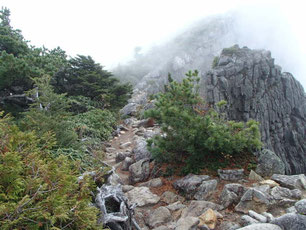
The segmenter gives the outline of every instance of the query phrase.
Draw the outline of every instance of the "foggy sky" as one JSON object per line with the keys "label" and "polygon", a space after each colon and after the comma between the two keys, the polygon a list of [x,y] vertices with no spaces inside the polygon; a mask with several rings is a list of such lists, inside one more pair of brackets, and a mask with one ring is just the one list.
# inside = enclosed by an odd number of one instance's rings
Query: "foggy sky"
{"label": "foggy sky", "polygon": [[[306,32],[304,28],[306,20],[304,1],[272,1],[221,0],[217,1],[195,0],[183,0],[179,1],[169,0],[90,0],[86,1],[68,0],[0,0],[0,6],[7,6],[11,11],[11,21],[14,28],[21,29],[24,37],[36,46],[45,46],[50,49],[59,46],[73,56],[77,54],[89,55],[106,67],[110,68],[120,62],[124,62],[133,55],[134,47],[139,46],[145,48],[167,41],[197,21],[206,16],[223,13],[232,10],[239,9],[244,16],[246,20],[241,22],[241,29],[248,30],[248,20],[258,23],[255,27],[261,34],[255,39],[250,39],[249,44],[239,44],[247,45],[251,48],[259,48],[272,49],[272,56],[276,57],[276,62],[285,66],[285,71],[292,72],[297,79],[306,87]],[[274,23],[267,24],[267,20]],[[267,41],[268,37],[272,41]]]}

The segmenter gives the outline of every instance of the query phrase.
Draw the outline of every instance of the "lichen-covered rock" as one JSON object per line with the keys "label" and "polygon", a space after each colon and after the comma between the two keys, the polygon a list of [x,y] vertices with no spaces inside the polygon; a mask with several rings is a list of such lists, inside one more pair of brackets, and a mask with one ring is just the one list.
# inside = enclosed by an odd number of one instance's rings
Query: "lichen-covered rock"
{"label": "lichen-covered rock", "polygon": [[254,119],[260,122],[261,138],[266,148],[274,152],[281,160],[285,165],[285,170],[286,174],[291,174],[306,173],[306,167],[305,154],[306,146],[306,98],[304,90],[301,84],[289,73],[282,73],[280,67],[274,64],[274,60],[269,51],[261,50],[252,50],[246,47],[240,48],[236,46],[228,49],[224,49],[220,56],[220,60],[227,60],[218,64],[202,78],[200,92],[207,103],[213,105],[222,100],[226,100],[227,104],[225,112],[229,120],[233,120],[246,121],[250,119]]}
{"label": "lichen-covered rock", "polygon": [[203,181],[201,185],[197,188],[197,192],[195,193],[194,198],[197,200],[206,200],[215,192],[217,185],[217,180],[210,180],[206,181]]}
{"label": "lichen-covered rock", "polygon": [[194,217],[198,217],[210,208],[210,209],[218,211],[224,209],[224,207],[215,203],[207,201],[197,201],[193,200],[195,201],[191,201],[190,205],[185,209],[184,209],[182,213],[182,217],[192,216]]}
{"label": "lichen-covered rock", "polygon": [[150,152],[148,151],[147,147],[147,143],[145,139],[141,138],[137,138],[135,141],[135,146],[132,151],[134,155],[135,161],[137,161],[148,158],[150,159],[152,157]]}
{"label": "lichen-covered rock", "polygon": [[244,170],[242,169],[238,169],[224,170],[218,169],[218,174],[220,178],[220,179],[225,180],[232,181],[236,181],[240,180],[244,178]]}
{"label": "lichen-covered rock", "polygon": [[158,207],[160,208],[155,209],[150,215],[148,219],[148,223],[147,224],[152,228],[156,227],[162,224],[164,224],[170,221],[171,219],[171,214],[169,210],[167,208],[163,207]]}
{"label": "lichen-covered rock", "polygon": [[271,223],[277,225],[281,227],[281,229],[289,230],[305,230],[306,228],[306,216],[304,215],[297,214],[291,213],[287,213],[289,214],[286,214],[274,219]]}
{"label": "lichen-covered rock", "polygon": [[285,174],[285,166],[282,160],[273,152],[267,149],[265,149],[261,151],[258,158],[258,163],[256,169],[256,173],[264,177],[269,177],[273,175],[274,174]]}
{"label": "lichen-covered rock", "polygon": [[240,184],[226,184],[223,189],[219,199],[220,204],[226,208],[233,204],[237,204],[240,200],[242,196],[245,192],[247,189],[243,186]]}
{"label": "lichen-covered rock", "polygon": [[210,228],[208,229],[215,229],[217,222],[217,218],[216,213],[211,209],[207,209],[209,210],[206,210],[203,214],[199,216],[200,221],[199,225],[201,226],[202,225],[206,225]]}
{"label": "lichen-covered rock", "polygon": [[175,230],[196,230],[198,225],[200,221],[199,222],[199,218],[188,216],[189,217],[181,218],[179,219],[177,223],[177,228],[176,226]]}
{"label": "lichen-covered rock", "polygon": [[291,199],[301,199],[302,195],[302,193],[299,189],[295,189],[291,190],[290,189],[278,186],[277,186],[273,188],[272,187],[271,194],[274,200]]}
{"label": "lichen-covered rock", "polygon": [[282,186],[291,189],[306,189],[306,177],[304,174],[296,175],[283,175],[275,174],[270,178],[273,180],[277,182]]}
{"label": "lichen-covered rock", "polygon": [[155,204],[159,202],[160,198],[160,197],[154,194],[150,191],[148,187],[136,187],[126,193],[130,203],[138,203],[136,204],[140,207],[152,204]]}
{"label": "lichen-covered rock", "polygon": [[273,224],[265,223],[258,223],[256,224],[252,224],[242,228],[237,229],[239,230],[283,230],[278,226]]}
{"label": "lichen-covered rock", "polygon": [[298,214],[306,215],[306,199],[302,199],[304,200],[301,200],[295,203],[295,206],[294,206]]}
{"label": "lichen-covered rock", "polygon": [[191,199],[197,191],[199,186],[201,185],[203,181],[206,181],[210,179],[210,177],[206,175],[196,175],[190,174],[178,180],[173,183],[173,186],[178,190],[184,194],[187,198]]}
{"label": "lichen-covered rock", "polygon": [[245,193],[238,204],[235,208],[236,211],[244,213],[248,213],[249,210],[253,210],[259,213],[261,213],[267,211],[268,207],[268,206],[270,203],[268,196],[264,193],[254,188],[249,188]]}
{"label": "lichen-covered rock", "polygon": [[130,175],[129,180],[131,184],[135,184],[135,183],[144,181],[149,178],[150,170],[149,163],[149,159],[143,159],[131,165],[130,165],[129,169]]}

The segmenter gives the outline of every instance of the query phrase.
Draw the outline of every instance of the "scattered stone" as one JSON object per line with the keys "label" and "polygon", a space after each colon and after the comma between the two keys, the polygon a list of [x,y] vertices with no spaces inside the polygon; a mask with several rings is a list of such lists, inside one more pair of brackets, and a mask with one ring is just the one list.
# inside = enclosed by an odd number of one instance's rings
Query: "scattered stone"
{"label": "scattered stone", "polygon": [[155,178],[153,179],[152,179],[146,182],[144,182],[140,184],[139,185],[139,186],[154,187],[159,187],[163,185],[163,183],[161,179],[162,178]]}
{"label": "scattered stone", "polygon": [[199,226],[206,225],[210,228],[208,229],[214,229],[216,226],[217,221],[217,217],[215,213],[212,209],[209,208],[208,210],[201,215],[199,217],[200,221]]}
{"label": "scattered stone", "polygon": [[266,194],[269,194],[270,192],[270,186],[268,185],[262,185],[254,187],[256,189]]}
{"label": "scattered stone", "polygon": [[130,203],[138,203],[136,204],[140,207],[148,205],[153,204],[153,205],[159,202],[160,198],[160,197],[154,194],[150,191],[148,187],[135,187],[135,188],[126,193]]}
{"label": "scattered stone", "polygon": [[116,151],[116,149],[112,147],[107,147],[106,150],[107,153],[112,153]]}
{"label": "scattered stone", "polygon": [[173,186],[178,190],[184,194],[185,194],[187,198],[192,199],[194,195],[197,191],[198,187],[202,184],[202,182],[207,180],[211,178],[210,177],[206,175],[199,175],[189,174],[183,178],[174,182]]}
{"label": "scattered stone", "polygon": [[264,213],[260,213],[267,218],[267,222],[270,223],[273,219],[274,221],[274,216],[270,213],[266,212],[262,212]]}
{"label": "scattered stone", "polygon": [[186,205],[182,204],[181,201],[177,201],[177,202],[171,204],[165,207],[167,208],[171,211],[175,211],[181,209],[186,208]]}
{"label": "scattered stone", "polygon": [[291,190],[290,189],[278,186],[276,186],[271,190],[271,194],[272,196],[275,200],[290,199],[301,199],[302,195],[302,193],[299,189],[295,189]]}
{"label": "scattered stone", "polygon": [[199,218],[188,216],[189,217],[181,218],[179,219],[177,223],[177,228],[176,226],[175,230],[196,230],[198,225],[200,221],[199,222]]}
{"label": "scattered stone", "polygon": [[272,180],[268,179],[269,180],[264,180],[259,182],[260,185],[268,185],[272,188],[276,186],[279,186],[279,184]]}
{"label": "scattered stone", "polygon": [[149,217],[148,222],[147,224],[152,228],[157,227],[159,225],[164,224],[170,221],[171,219],[171,215],[170,211],[166,208],[162,206],[154,210]]}
{"label": "scattered stone", "polygon": [[130,146],[131,146],[132,143],[130,142],[125,142],[127,143],[122,143],[120,146],[121,149],[124,149]]}
{"label": "scattered stone", "polygon": [[293,207],[290,207],[286,209],[286,213],[297,213],[297,211],[295,207],[296,206],[291,206]]}
{"label": "scattered stone", "polygon": [[291,189],[306,189],[305,185],[306,183],[306,177],[304,174],[296,175],[283,175],[275,174],[270,178],[273,180],[277,182],[282,186]]}
{"label": "scattered stone", "polygon": [[210,208],[213,210],[217,210],[218,211],[224,209],[224,207],[215,203],[207,201],[198,201],[194,200],[192,201],[191,201],[190,205],[182,211],[182,217],[192,216],[194,217],[198,217]]}
{"label": "scattered stone", "polygon": [[131,184],[133,184],[144,181],[149,178],[150,170],[149,163],[149,159],[143,159],[131,165],[130,165],[129,169],[130,175],[129,180]]}
{"label": "scattered stone", "polygon": [[306,216],[304,215],[297,214],[291,213],[287,213],[289,214],[286,214],[274,219],[271,223],[277,225],[283,229],[287,230],[305,230],[306,228]]}
{"label": "scattered stone", "polygon": [[160,226],[156,228],[152,229],[155,230],[168,230],[170,229],[166,226],[162,225],[163,226]]}
{"label": "scattered stone", "polygon": [[115,163],[118,163],[124,160],[125,160],[126,157],[130,157],[131,155],[131,153],[129,152],[118,152],[116,155],[115,161],[117,162]]}
{"label": "scattered stone", "polygon": [[253,218],[262,223],[267,223],[268,220],[266,216],[259,214],[251,210],[249,210],[248,214]]}
{"label": "scattered stone", "polygon": [[197,192],[195,193],[194,198],[197,200],[206,200],[211,196],[213,192],[215,192],[217,185],[217,180],[210,180],[206,181],[203,181],[201,185],[197,188]]}
{"label": "scattered stone", "polygon": [[122,169],[121,167],[122,171],[128,171],[131,164],[132,166],[132,164],[136,162],[130,157],[126,157],[123,162],[122,165]]}
{"label": "scattered stone", "polygon": [[298,214],[306,215],[306,199],[302,199],[304,200],[301,200],[295,203],[295,206],[294,206]]}
{"label": "scattered stone", "polygon": [[281,159],[273,152],[267,149],[265,149],[261,151],[258,158],[258,162],[256,170],[257,171],[255,172],[264,177],[269,177],[273,175],[274,174],[285,174],[285,166]]}
{"label": "scattered stone", "polygon": [[221,223],[220,228],[222,230],[235,230],[241,228],[241,225],[238,223],[233,222],[229,221],[225,221]]}
{"label": "scattered stone", "polygon": [[242,217],[241,215],[240,222],[242,226],[246,226],[259,223],[259,221],[253,218],[248,215],[243,215]]}
{"label": "scattered stone", "polygon": [[273,224],[265,223],[260,223],[256,224],[252,224],[248,226],[241,228],[238,229],[240,230],[283,230],[278,226]]}
{"label": "scattered stone", "polygon": [[226,208],[231,205],[233,204],[237,204],[240,200],[243,194],[245,193],[246,189],[245,187],[240,184],[226,184],[224,187],[219,199],[220,204]]}
{"label": "scattered stone", "polygon": [[148,150],[147,147],[147,143],[145,139],[141,138],[137,138],[135,141],[135,146],[132,151],[134,154],[135,161],[139,161],[139,160],[147,158],[151,159],[152,155],[151,154]]}
{"label": "scattered stone", "polygon": [[248,213],[248,210],[253,210],[259,213],[261,213],[267,211],[269,203],[269,199],[268,199],[267,195],[260,191],[254,188],[249,188],[245,193],[238,204],[235,208],[236,211],[244,213]]}
{"label": "scattered stone", "polygon": [[132,103],[132,102],[128,104],[123,107],[120,111],[120,113],[122,117],[131,116],[136,116],[138,111],[138,109],[140,106],[140,105],[136,103]]}
{"label": "scattered stone", "polygon": [[249,175],[248,179],[252,181],[257,181],[257,182],[265,180],[262,178],[262,177],[252,170],[251,171]]}
{"label": "scattered stone", "polygon": [[130,185],[122,185],[122,191],[125,193],[135,188],[134,186]]}
{"label": "scattered stone", "polygon": [[118,133],[122,134],[125,134],[125,131],[121,131]]}
{"label": "scattered stone", "polygon": [[168,204],[171,204],[179,200],[180,199],[178,195],[170,191],[167,191],[163,193],[161,197],[161,201],[162,201]]}
{"label": "scattered stone", "polygon": [[233,181],[238,181],[243,179],[244,177],[244,171],[243,169],[229,170],[224,170],[218,169],[218,174],[220,178],[220,179],[224,180]]}
{"label": "scattered stone", "polygon": [[197,229],[200,230],[210,230],[210,228],[205,224],[201,225],[199,224]]}

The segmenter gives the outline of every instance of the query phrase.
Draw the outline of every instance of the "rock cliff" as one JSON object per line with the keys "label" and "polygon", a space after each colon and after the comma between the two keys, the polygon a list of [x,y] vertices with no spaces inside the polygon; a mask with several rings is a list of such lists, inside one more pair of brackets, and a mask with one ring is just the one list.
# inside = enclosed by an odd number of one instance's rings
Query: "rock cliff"
{"label": "rock cliff", "polygon": [[266,148],[275,152],[285,164],[285,168],[286,174],[297,174],[306,172],[306,98],[304,90],[300,83],[289,73],[281,71],[281,67],[274,64],[274,60],[269,51],[261,50],[252,50],[246,47],[240,48],[237,45],[223,50],[220,56],[216,59],[214,68],[202,76],[201,89],[201,93],[207,102],[212,105],[221,100],[225,100],[228,102],[226,112],[229,119],[245,121],[249,119],[254,119],[260,122],[261,136]]}

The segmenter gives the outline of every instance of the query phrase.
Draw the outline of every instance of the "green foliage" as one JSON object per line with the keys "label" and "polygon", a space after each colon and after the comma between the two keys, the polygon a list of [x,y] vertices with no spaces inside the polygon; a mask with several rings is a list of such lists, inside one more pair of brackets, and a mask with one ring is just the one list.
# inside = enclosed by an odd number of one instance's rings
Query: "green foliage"
{"label": "green foliage", "polygon": [[76,129],[80,139],[86,138],[90,137],[91,138],[102,140],[104,141],[109,139],[114,128],[116,124],[117,123],[115,118],[111,112],[107,110],[95,109],[94,109],[87,112],[74,116],[73,121],[74,119],[75,128]]}
{"label": "green foliage", "polygon": [[215,68],[218,64],[220,57],[219,56],[215,56],[212,63],[212,68]]}
{"label": "green foliage", "polygon": [[[153,155],[158,161],[179,162],[185,163],[184,172],[197,172],[201,167],[205,166],[205,161],[215,161],[220,158],[224,158],[224,154],[232,156],[247,151],[251,151],[261,146],[260,134],[257,122],[251,120],[246,123],[230,121],[226,121],[223,115],[218,113],[204,104],[198,93],[198,85],[199,80],[197,72],[193,72],[189,71],[186,78],[180,83],[174,81],[169,76],[169,85],[167,85],[165,93],[160,93],[157,97],[156,108],[146,112],[145,116],[155,118],[160,125],[165,135],[161,136],[157,136],[148,142],[149,148]],[[218,106],[223,106],[226,101],[221,101]]]}
{"label": "green foliage", "polygon": [[57,147],[66,147],[79,148],[78,143],[78,138],[76,133],[73,128],[73,126],[69,120],[71,115],[66,111],[69,109],[69,105],[67,99],[64,94],[58,94],[54,93],[52,86],[50,84],[50,77],[46,75],[42,76],[44,77],[32,79],[35,83],[36,88],[28,92],[29,97],[31,95],[36,97],[35,102],[30,105],[30,110],[24,113],[25,116],[22,123],[23,130],[35,130],[38,135],[42,135],[48,132],[54,133],[56,138],[57,143]]}
{"label": "green foliage", "polygon": [[121,85],[116,78],[113,77],[111,73],[103,69],[103,67],[97,63],[89,56],[85,56],[79,55],[78,57],[70,59],[68,65],[63,69],[58,72],[55,76],[54,81],[54,85],[58,93],[66,93],[70,96],[78,96],[80,95],[91,99],[99,103],[99,108],[120,108],[126,104],[132,90],[131,85],[127,84]]}
{"label": "green foliage", "polygon": [[233,46],[228,48],[224,48],[222,51],[222,54],[231,56],[232,55],[238,52],[239,51],[239,47],[237,44]]}
{"label": "green foliage", "polygon": [[78,170],[74,164],[62,155],[56,158],[50,156],[51,150],[55,142],[53,137],[48,134],[38,137],[32,132],[22,132],[6,117],[0,119],[0,221],[1,229],[90,229],[102,229],[102,227],[97,225],[97,217],[98,211],[94,206],[90,205],[91,200],[90,191],[94,188],[90,178],[86,177],[78,183]]}

